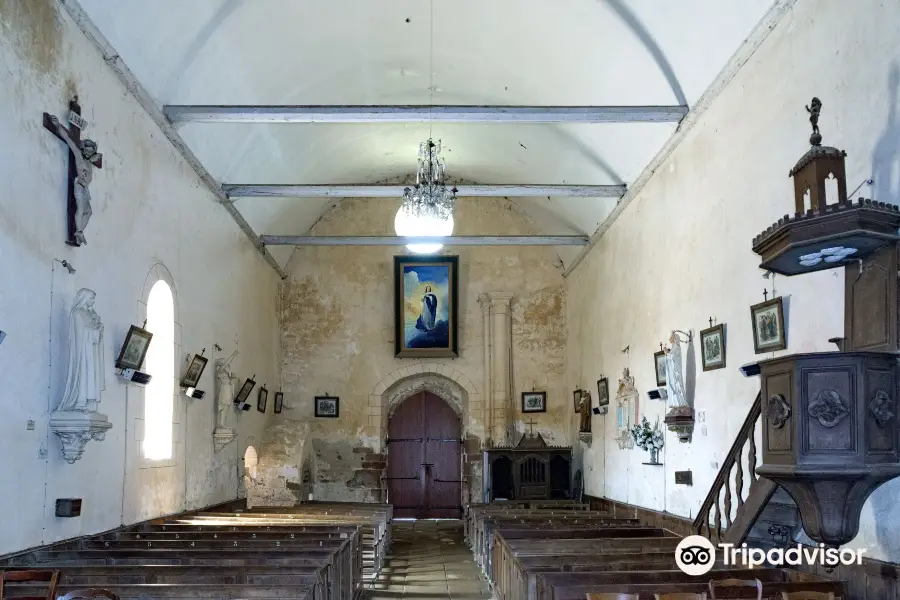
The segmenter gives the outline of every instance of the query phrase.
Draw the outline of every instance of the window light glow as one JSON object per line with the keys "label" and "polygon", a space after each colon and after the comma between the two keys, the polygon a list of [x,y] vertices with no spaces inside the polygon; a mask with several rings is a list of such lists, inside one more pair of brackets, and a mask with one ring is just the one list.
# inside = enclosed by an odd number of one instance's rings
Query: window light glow
{"label": "window light glow", "polygon": [[159,280],[151,290],[147,305],[147,328],[153,335],[146,357],[145,369],[153,377],[145,389],[144,404],[144,429],[143,452],[145,457],[152,460],[165,460],[172,457],[173,423],[175,343],[174,334],[174,303],[171,290],[166,282]]}

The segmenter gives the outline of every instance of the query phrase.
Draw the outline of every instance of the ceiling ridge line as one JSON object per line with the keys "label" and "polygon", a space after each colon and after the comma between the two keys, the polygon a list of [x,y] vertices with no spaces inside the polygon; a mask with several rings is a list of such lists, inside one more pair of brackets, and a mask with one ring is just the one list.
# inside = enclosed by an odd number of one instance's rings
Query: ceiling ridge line
{"label": "ceiling ridge line", "polygon": [[118,53],[101,32],[77,0],[58,0],[85,37],[96,47],[104,61],[116,75],[121,83],[154,122],[169,141],[193,170],[200,180],[213,194],[218,204],[222,206],[240,228],[253,246],[276,272],[282,280],[287,278],[287,274],[267,250],[260,237],[255,233],[246,220],[236,208],[217,182],[190,149],[161,110]]}
{"label": "ceiling ridge line", "polygon": [[678,147],[706,111],[755,53],[795,4],[797,0],[776,0],[773,5],[762,18],[698,100],[681,121],[676,130],[633,182],[614,208],[590,238],[589,242],[573,260],[563,274],[566,278],[577,268],[661,166]]}

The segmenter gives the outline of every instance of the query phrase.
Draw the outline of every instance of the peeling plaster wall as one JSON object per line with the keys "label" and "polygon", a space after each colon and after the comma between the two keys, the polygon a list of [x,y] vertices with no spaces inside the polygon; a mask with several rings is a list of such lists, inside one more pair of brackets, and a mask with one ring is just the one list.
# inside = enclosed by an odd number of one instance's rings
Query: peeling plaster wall
{"label": "peeling plaster wall", "polygon": [[[762,291],[773,283],[760,277],[759,258],[751,250],[751,238],[793,209],[793,187],[786,173],[808,148],[809,124],[804,107],[814,94],[824,101],[820,127],[826,143],[847,150],[848,192],[869,176],[875,179],[874,189],[863,186],[861,194],[896,204],[900,198],[900,126],[898,101],[900,30],[897,26],[898,2],[828,3],[800,0],[749,61],[567,281],[570,384],[594,381],[603,373],[611,378],[611,392],[626,365],[641,391],[640,410],[651,422],[664,417],[665,404],[645,397],[655,383],[652,356],[673,329],[703,330],[711,316],[726,324],[728,368],[703,373],[699,358],[686,357],[688,381],[695,377],[695,410],[706,411],[706,423],[697,423],[692,444],[681,444],[668,432],[662,468],[642,466],[648,455],[638,449],[620,451],[615,443],[615,408],[608,417],[594,417],[594,443],[586,453],[586,492],[688,517],[695,516],[742,422],[759,389],[759,378],[742,378],[737,366],[776,355],[754,355],[748,306],[762,301]],[[843,335],[843,270],[832,270],[792,278],[776,277],[773,285],[785,301],[788,349],[777,354],[834,350],[827,338]],[[852,546],[868,548],[867,556],[900,561],[900,480],[894,480],[873,493],[863,512],[860,533]],[[693,487],[674,485],[674,470],[693,470]]]}
{"label": "peeling plaster wall", "polygon": [[[205,349],[210,359],[216,342],[229,354],[236,346],[241,352],[233,364],[238,375],[256,374],[259,382],[277,383],[279,358],[276,305],[279,280],[115,76],[92,45],[53,0],[0,0],[0,138],[3,142],[0,184],[0,328],[9,335],[0,347],[0,452],[4,458],[0,479],[5,493],[0,496],[0,554],[232,499],[238,494],[241,461],[248,437],[261,437],[266,416],[253,412],[229,415],[229,425],[238,429],[238,439],[217,454],[213,449],[214,407],[214,368],[207,368],[199,387],[208,393],[202,401],[175,394],[173,423],[174,453],[172,461],[147,463],[141,454],[144,389],[119,382],[112,367],[130,324],[142,324],[145,294],[157,273],[167,272],[173,285],[176,309],[176,374],[183,372],[185,355]],[[106,386],[100,408],[114,425],[103,442],[89,441],[82,459],[71,466],[62,460],[59,440],[48,431],[49,411],[58,404],[66,375],[68,313],[76,291],[84,286],[97,291],[96,308],[105,325]],[[73,93],[79,94],[90,137],[98,142],[104,168],[96,172],[91,186],[93,215],[86,232],[88,244],[78,249],[65,245],[67,150],[42,125],[42,111],[64,116]],[[82,517],[66,519],[54,517],[55,498],[83,498]],[[53,258],[70,261],[77,271],[71,276]],[[49,450],[47,458],[38,458],[42,446]]]}
{"label": "peeling plaster wall", "polygon": [[308,482],[304,482],[304,471],[309,465],[304,465],[309,429],[308,425],[300,424],[285,420],[270,422],[264,433],[263,441],[258,451],[259,456],[255,478],[244,477],[248,506],[291,506],[308,497],[308,492],[304,494]]}
{"label": "peeling plaster wall", "polygon": [[[565,382],[565,293],[559,257],[549,248],[469,247],[445,248],[443,252],[460,256],[460,356],[456,359],[394,359],[393,256],[405,252],[405,248],[320,247],[295,249],[288,266],[289,278],[284,285],[281,312],[284,392],[287,406],[283,417],[309,424],[314,456],[311,460],[316,498],[327,499],[376,500],[372,477],[384,464],[382,437],[386,431],[386,389],[403,378],[429,372],[469,389],[462,427],[471,459],[477,458],[478,442],[484,434],[483,316],[477,298],[480,293],[495,291],[512,292],[512,355],[514,387],[511,393],[517,429],[523,431],[519,394],[534,389],[548,391],[548,413],[531,415],[550,444],[570,444],[571,397]],[[393,235],[393,221],[400,202],[382,199],[348,199],[336,204],[312,229],[310,235]],[[467,235],[502,233],[511,235],[537,233],[532,223],[507,199],[459,199],[455,233]],[[313,418],[313,396],[327,394],[340,396],[340,419]]]}

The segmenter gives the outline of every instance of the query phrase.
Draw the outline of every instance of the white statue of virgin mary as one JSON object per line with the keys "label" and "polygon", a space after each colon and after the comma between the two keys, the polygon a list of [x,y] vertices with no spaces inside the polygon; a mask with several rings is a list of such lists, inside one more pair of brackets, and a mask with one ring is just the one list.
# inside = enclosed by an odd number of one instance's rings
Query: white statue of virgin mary
{"label": "white statue of virgin mary", "polygon": [[103,325],[99,316],[94,310],[95,292],[83,287],[78,293],[70,313],[69,326],[69,353],[68,368],[63,397],[56,412],[94,412],[98,411],[102,391],[105,390],[104,352],[103,343]]}
{"label": "white statue of virgin mary", "polygon": [[686,399],[686,395],[682,367],[681,344],[674,330],[669,339],[670,347],[665,351],[666,379],[669,390],[669,406],[672,408],[684,406],[688,406]]}

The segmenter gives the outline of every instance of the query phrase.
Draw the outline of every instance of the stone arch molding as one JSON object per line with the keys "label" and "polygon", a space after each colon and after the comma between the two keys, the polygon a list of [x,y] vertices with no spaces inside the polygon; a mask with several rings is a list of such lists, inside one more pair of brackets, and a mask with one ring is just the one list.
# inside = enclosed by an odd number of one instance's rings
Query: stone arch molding
{"label": "stone arch molding", "polygon": [[454,411],[461,420],[466,413],[465,406],[467,402],[465,398],[466,392],[458,383],[443,376],[430,373],[422,373],[405,379],[388,389],[386,395],[387,403],[387,419],[389,420],[399,405],[407,398],[422,391],[428,391],[442,398]]}
{"label": "stone arch molding", "polygon": [[377,383],[370,396],[370,428],[381,444],[387,432],[387,423],[397,406],[410,395],[423,391],[428,391],[444,399],[459,417],[464,435],[469,430],[473,409],[476,413],[481,405],[479,392],[468,376],[452,366],[440,363],[424,362],[394,370]]}

